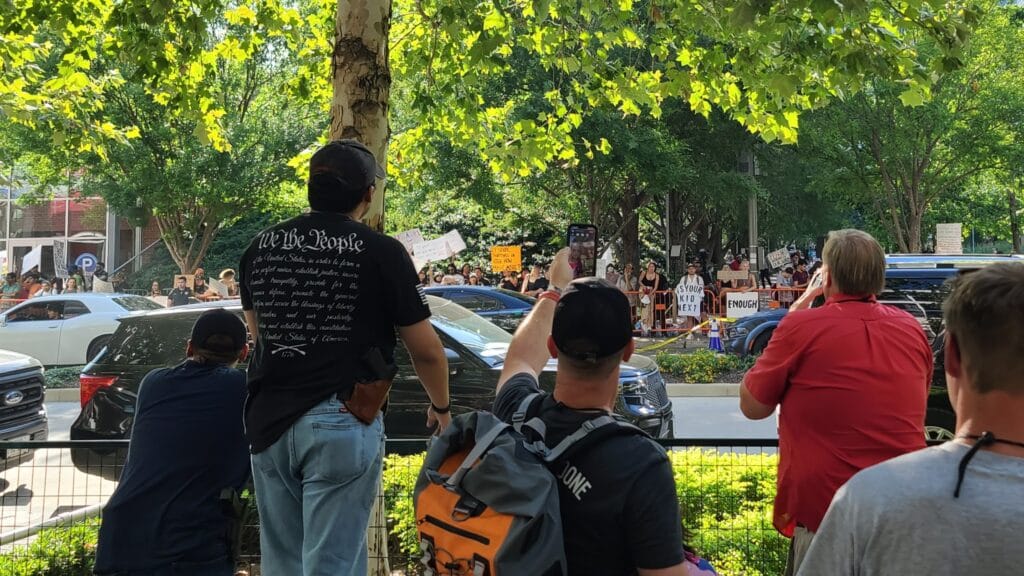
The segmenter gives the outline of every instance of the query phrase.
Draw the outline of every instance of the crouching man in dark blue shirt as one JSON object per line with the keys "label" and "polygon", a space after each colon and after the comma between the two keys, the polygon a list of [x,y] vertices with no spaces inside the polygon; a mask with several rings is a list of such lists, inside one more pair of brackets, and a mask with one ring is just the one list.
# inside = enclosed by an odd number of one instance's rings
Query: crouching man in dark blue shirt
{"label": "crouching man in dark blue shirt", "polygon": [[132,436],[127,460],[118,486],[104,510],[94,569],[97,575],[134,576],[231,576],[234,572],[231,553],[230,522],[219,498],[224,488],[240,489],[250,475],[249,449],[243,433],[242,417],[246,392],[246,373],[233,368],[248,355],[246,330],[242,320],[228,311],[217,309],[204,312],[194,324],[187,349],[188,360],[175,367],[155,370],[147,375],[140,386]]}

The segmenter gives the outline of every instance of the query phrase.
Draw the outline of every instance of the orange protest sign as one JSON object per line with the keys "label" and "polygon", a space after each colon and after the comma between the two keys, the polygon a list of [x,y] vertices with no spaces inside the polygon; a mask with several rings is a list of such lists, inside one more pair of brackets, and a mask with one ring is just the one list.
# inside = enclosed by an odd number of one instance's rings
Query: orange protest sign
{"label": "orange protest sign", "polygon": [[491,249],[491,267],[492,271],[497,273],[509,271],[516,271],[520,270],[522,263],[522,257],[521,246],[493,246]]}

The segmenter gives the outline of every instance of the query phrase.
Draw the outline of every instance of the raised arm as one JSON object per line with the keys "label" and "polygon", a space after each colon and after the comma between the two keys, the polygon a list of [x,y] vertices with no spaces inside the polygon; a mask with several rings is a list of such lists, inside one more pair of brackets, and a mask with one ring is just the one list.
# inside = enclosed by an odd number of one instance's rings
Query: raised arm
{"label": "raised arm", "polygon": [[[556,303],[549,298],[540,298],[531,312],[517,330],[509,347],[497,387],[498,392],[513,375],[527,373],[537,377],[551,357],[548,344]],[[564,248],[555,257],[548,274],[551,288],[561,291],[571,280],[572,273],[568,260],[569,250]]]}

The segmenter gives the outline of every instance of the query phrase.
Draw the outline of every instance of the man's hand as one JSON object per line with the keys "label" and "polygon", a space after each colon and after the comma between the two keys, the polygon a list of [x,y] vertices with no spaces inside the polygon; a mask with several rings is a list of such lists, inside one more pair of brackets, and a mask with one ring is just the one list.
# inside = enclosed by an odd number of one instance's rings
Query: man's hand
{"label": "man's hand", "polygon": [[819,269],[811,279],[808,287],[798,299],[790,306],[790,310],[801,310],[809,308],[818,297],[824,295],[823,276],[822,277],[823,269]]}
{"label": "man's hand", "polygon": [[451,423],[451,413],[437,414],[433,409],[433,407],[428,407],[427,416],[427,429],[434,429],[436,427],[433,434],[438,435],[444,431]]}
{"label": "man's hand", "polygon": [[562,248],[555,256],[549,269],[547,277],[551,286],[560,290],[564,289],[573,278],[572,276],[573,272],[569,264],[569,256],[570,252],[569,248]]}

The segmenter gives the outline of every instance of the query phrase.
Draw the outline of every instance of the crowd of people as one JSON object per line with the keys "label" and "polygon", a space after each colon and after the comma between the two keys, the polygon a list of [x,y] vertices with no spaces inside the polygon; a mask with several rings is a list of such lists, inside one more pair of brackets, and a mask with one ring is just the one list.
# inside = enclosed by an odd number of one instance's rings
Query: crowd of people
{"label": "crowd of people", "polygon": [[[21,275],[16,272],[8,272],[5,276],[0,296],[8,307],[14,303],[36,297],[54,295],[78,293],[92,291],[96,278],[105,282],[111,277],[101,261],[91,275],[85,275],[79,267],[72,265],[67,268],[67,273],[64,277],[56,276],[49,278],[43,275],[35,268]],[[122,279],[115,275],[118,281]]]}
{"label": "crowd of people", "polygon": [[[232,570],[228,520],[217,512],[223,490],[238,490],[251,472],[259,512],[262,573],[305,576],[367,575],[367,527],[381,476],[384,438],[382,410],[395,369],[396,337],[404,341],[428,401],[425,430],[444,435],[452,421],[448,363],[412,260],[401,244],[358,223],[372,202],[381,167],[360,143],[344,139],[324,146],[311,157],[308,196],[313,211],[261,232],[242,257],[238,277],[244,317],[255,346],[250,355],[245,326],[235,315],[212,309],[195,321],[184,365],[150,372],[140,387],[131,446],[121,481],[105,512],[97,549],[97,575],[169,574],[229,576]],[[997,264],[958,278],[944,307],[948,331],[944,352],[950,399],[958,414],[956,441],[924,450],[924,418],[933,357],[921,327],[908,313],[877,303],[884,281],[884,253],[869,234],[849,230],[831,234],[823,250],[823,263],[742,385],[739,409],[751,419],[779,415],[780,448],[774,526],[792,540],[787,573],[808,576],[907,574],[1016,574],[1024,560],[1016,539],[1024,527],[1024,341],[1024,263]],[[538,300],[511,340],[495,391],[493,414],[511,425],[531,424],[522,441],[554,447],[589,434],[596,418],[615,420],[619,366],[635,353],[633,301],[655,300],[668,284],[653,262],[634,278],[631,268],[573,281],[567,248],[558,254],[546,275],[532,269],[520,281]],[[557,485],[565,558],[545,574],[580,576],[690,576],[716,573],[687,540],[671,465],[664,448],[642,433],[596,435],[584,446],[544,461]],[[303,258],[275,239],[283,233],[348,238],[347,249],[305,259],[297,270],[265,265]],[[340,271],[359,270],[332,292],[310,292],[302,298],[277,298],[275,287]],[[423,561],[437,575],[482,565],[479,558],[437,552]],[[551,358],[558,359],[553,390],[542,391],[537,379]],[[450,500],[472,513],[487,501],[483,492],[476,501]],[[686,283],[706,280],[696,262],[687,268]],[[472,278],[473,270],[450,268],[447,275]],[[233,366],[249,358],[247,377]],[[821,296],[825,306],[809,308]]]}

